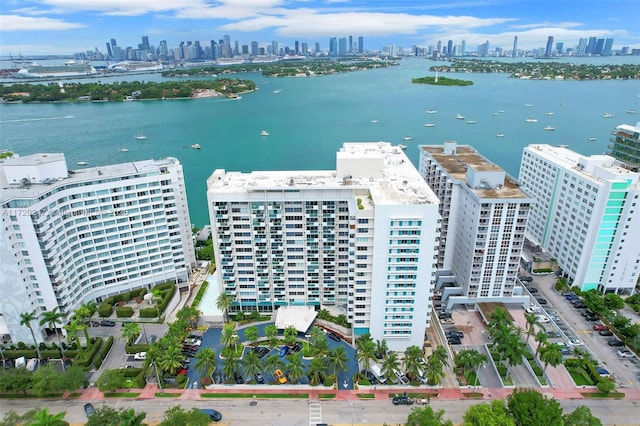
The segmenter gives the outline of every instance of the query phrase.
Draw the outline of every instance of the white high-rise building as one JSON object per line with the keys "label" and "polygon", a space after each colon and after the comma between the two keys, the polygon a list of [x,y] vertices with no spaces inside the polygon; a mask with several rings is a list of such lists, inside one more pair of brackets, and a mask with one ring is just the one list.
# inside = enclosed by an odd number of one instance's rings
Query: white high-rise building
{"label": "white high-rise building", "polygon": [[519,188],[519,184],[500,167],[492,163],[469,146],[460,146],[454,141],[437,146],[420,146],[419,172],[440,200],[440,213],[442,217],[441,234],[437,256],[437,288],[442,290],[442,300],[446,302],[446,309],[450,309],[453,305],[495,301],[528,304],[528,297],[522,296],[522,290],[517,282],[521,253],[524,243],[526,223],[532,199]]}
{"label": "white high-rise building", "polygon": [[345,143],[338,153],[336,171],[258,171],[244,173],[216,170],[208,180],[208,200],[220,290],[236,297],[231,311],[272,311],[282,306],[314,306],[317,310],[327,307],[344,313],[357,336],[369,332],[376,339],[386,339],[391,349],[402,350],[411,345],[423,346],[425,326],[429,326],[435,267],[434,263],[439,227],[438,200],[401,149],[384,142],[374,143]]}
{"label": "white high-rise building", "polygon": [[626,169],[613,157],[606,155],[583,156],[566,148],[547,145],[530,145],[524,149],[520,171],[520,180],[523,186],[537,201],[532,208],[527,230],[528,236],[556,259],[564,274],[572,284],[584,290],[596,289],[603,292],[615,292],[621,294],[631,294],[636,284],[640,270],[640,214],[639,207],[640,185],[638,181],[640,174]]}
{"label": "white high-rise building", "polygon": [[[56,308],[67,315],[84,302],[101,300],[107,296],[167,281],[188,285],[188,276],[196,262],[181,164],[174,158],[136,162],[70,170],[62,153],[46,153],[5,159],[0,162],[0,215],[2,222],[0,241],[0,337],[7,341],[31,341],[31,336],[27,327],[20,325],[20,313],[35,312],[36,316]],[[42,339],[44,330],[34,320],[33,325],[38,339]]]}

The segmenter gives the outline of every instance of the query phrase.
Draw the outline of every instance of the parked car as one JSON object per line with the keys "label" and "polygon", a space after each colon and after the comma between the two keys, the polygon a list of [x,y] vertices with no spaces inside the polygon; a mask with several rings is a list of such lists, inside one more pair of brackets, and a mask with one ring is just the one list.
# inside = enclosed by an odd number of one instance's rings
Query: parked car
{"label": "parked car", "polygon": [[283,373],[280,369],[276,369],[273,374],[275,379],[281,384],[283,384],[287,383],[287,379]]}
{"label": "parked car", "polygon": [[107,327],[113,327],[116,325],[115,321],[109,320],[104,320],[100,321],[100,326]]}
{"label": "parked car", "polygon": [[573,339],[569,339],[569,344],[572,346],[583,346],[584,344],[585,343],[581,340],[576,338],[571,338]]}
{"label": "parked car", "polygon": [[236,372],[234,374],[234,380],[236,384],[243,384],[245,383],[244,379],[240,373]]}
{"label": "parked car", "polygon": [[84,324],[90,327],[97,327],[101,326],[101,325],[100,321],[92,320],[86,320],[85,319]]}
{"label": "parked car", "polygon": [[601,336],[613,336],[613,333],[609,330],[608,329],[606,330],[603,329],[603,330],[598,331],[598,334]]}
{"label": "parked car", "polygon": [[282,346],[279,353],[280,355],[280,357],[285,357],[289,352],[289,347],[287,346]]}
{"label": "parked car", "polygon": [[596,367],[596,371],[599,375],[601,377],[610,377],[610,375],[609,371],[601,367]]}
{"label": "parked car", "polygon": [[564,297],[571,296],[575,296],[575,293],[572,291],[564,291],[560,294]]}
{"label": "parked car", "polygon": [[536,300],[540,305],[547,305],[547,303],[548,303],[546,299],[541,297],[537,297]]}
{"label": "parked car", "polygon": [[549,323],[550,321],[550,320],[547,316],[543,315],[537,315],[536,320],[537,318],[537,322],[542,324],[543,323]]}
{"label": "parked car", "polygon": [[601,324],[597,324],[592,327],[594,331],[609,330],[609,327],[605,325]]}
{"label": "parked car", "polygon": [[88,418],[95,414],[95,410],[94,406],[90,403],[86,403],[85,405],[84,403],[84,410]]}
{"label": "parked car", "polygon": [[534,279],[530,276],[522,275],[517,277],[519,278],[518,279],[523,282],[532,282],[533,280]]}
{"label": "parked car", "polygon": [[149,336],[148,335],[147,342],[150,344],[154,343],[157,339],[157,335],[153,334]]}
{"label": "parked car", "polygon": [[341,340],[339,336],[333,333],[329,333],[328,332],[327,337],[337,342],[340,342]]}
{"label": "parked car", "polygon": [[451,338],[447,340],[447,341],[449,345],[460,345],[462,343],[460,338]]}
{"label": "parked car", "polygon": [[255,381],[259,384],[264,384],[265,382],[264,377],[261,373],[257,373],[254,375]]}
{"label": "parked car", "polygon": [[580,300],[578,296],[573,293],[571,293],[565,296],[566,300],[571,301],[576,300]]}
{"label": "parked car", "polygon": [[634,353],[629,350],[621,350],[617,351],[618,356],[622,358],[632,358],[636,355]]}
{"label": "parked car", "polygon": [[402,385],[406,385],[410,384],[410,382],[406,376],[406,375],[399,373],[397,376],[399,381]]}
{"label": "parked car", "polygon": [[368,379],[371,384],[375,384],[374,385],[379,383],[379,381],[375,375],[371,372],[366,370],[362,370],[361,373],[363,375]]}
{"label": "parked car", "polygon": [[139,352],[135,354],[134,355],[134,360],[145,360],[146,358],[146,352]]}
{"label": "parked car", "polygon": [[456,337],[462,339],[464,336],[464,332],[455,330],[445,331],[445,335],[447,338],[452,337]]}
{"label": "parked car", "polygon": [[397,396],[393,398],[393,404],[396,405],[412,405],[413,403],[413,399],[407,396]]}
{"label": "parked car", "polygon": [[537,306],[529,306],[531,307],[527,307],[525,311],[529,314],[533,314],[538,313],[539,309]]}
{"label": "parked car", "polygon": [[289,353],[295,353],[299,352],[302,348],[302,346],[300,343],[296,343],[291,347],[290,348]]}
{"label": "parked car", "polygon": [[527,291],[528,289],[529,293],[534,294],[538,293],[538,289],[534,287],[527,287]]}
{"label": "parked car", "polygon": [[210,420],[216,422],[221,421],[222,417],[221,413],[213,409],[200,409],[200,411],[209,416]]}
{"label": "parked car", "polygon": [[624,342],[614,338],[610,339],[607,342],[608,345],[614,347],[620,347],[624,346]]}
{"label": "parked car", "polygon": [[441,312],[438,314],[438,318],[441,319],[451,319],[452,317],[451,313]]}

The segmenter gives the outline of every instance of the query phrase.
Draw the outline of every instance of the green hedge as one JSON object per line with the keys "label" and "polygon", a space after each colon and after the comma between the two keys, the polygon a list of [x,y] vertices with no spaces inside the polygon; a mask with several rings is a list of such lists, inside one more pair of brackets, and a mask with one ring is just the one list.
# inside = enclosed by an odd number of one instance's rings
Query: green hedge
{"label": "green hedge", "polygon": [[145,369],[141,368],[126,368],[122,370],[123,372],[123,376],[126,378],[130,378],[138,376]]}
{"label": "green hedge", "polygon": [[128,318],[132,317],[134,312],[132,307],[127,306],[123,306],[121,307],[116,307],[116,316],[119,318]]}
{"label": "green hedge", "polygon": [[100,349],[103,343],[103,339],[100,337],[96,337],[94,343],[89,346],[83,354],[82,359],[78,359],[74,360],[74,365],[77,365],[81,367],[91,367],[94,358]]}
{"label": "green hedge", "polygon": [[157,310],[154,306],[153,308],[144,308],[139,310],[139,317],[142,318],[154,318],[158,317]]}
{"label": "green hedge", "polygon": [[134,354],[140,352],[147,352],[149,348],[150,345],[146,344],[133,344],[131,345],[126,345],[125,348],[125,352],[128,354]]}
{"label": "green hedge", "polygon": [[136,385],[137,387],[141,389],[145,387],[146,386],[145,369],[140,369],[141,371],[137,374],[135,379]]}
{"label": "green hedge", "polygon": [[93,366],[95,369],[99,369],[113,344],[114,340],[114,336],[109,336],[100,349],[98,353],[97,353],[92,361]]}
{"label": "green hedge", "polygon": [[101,317],[107,317],[111,316],[113,312],[113,308],[112,304],[111,304],[104,302],[99,306],[98,311],[98,315]]}

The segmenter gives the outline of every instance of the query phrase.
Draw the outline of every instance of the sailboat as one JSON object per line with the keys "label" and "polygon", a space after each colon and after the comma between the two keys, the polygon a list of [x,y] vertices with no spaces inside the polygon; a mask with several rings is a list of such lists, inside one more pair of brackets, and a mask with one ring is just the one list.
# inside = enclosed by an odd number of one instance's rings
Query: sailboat
{"label": "sailboat", "polygon": [[143,134],[142,129],[138,129],[138,132],[135,137],[136,140],[143,140],[147,139],[147,136]]}

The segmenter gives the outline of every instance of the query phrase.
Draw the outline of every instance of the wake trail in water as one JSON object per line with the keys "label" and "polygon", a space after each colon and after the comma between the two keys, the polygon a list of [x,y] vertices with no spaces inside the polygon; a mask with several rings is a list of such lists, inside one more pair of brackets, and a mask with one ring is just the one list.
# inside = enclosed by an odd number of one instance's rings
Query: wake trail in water
{"label": "wake trail in water", "polygon": [[65,116],[49,117],[33,118],[19,119],[5,120],[1,120],[0,123],[17,122],[39,121],[48,120],[54,120],[69,119],[76,118],[72,115],[69,115]]}

